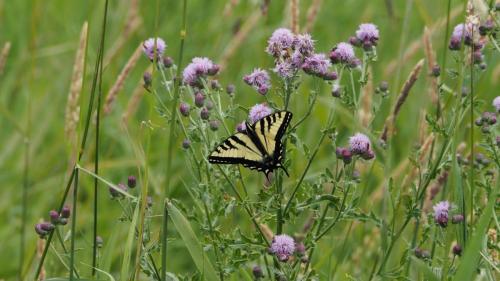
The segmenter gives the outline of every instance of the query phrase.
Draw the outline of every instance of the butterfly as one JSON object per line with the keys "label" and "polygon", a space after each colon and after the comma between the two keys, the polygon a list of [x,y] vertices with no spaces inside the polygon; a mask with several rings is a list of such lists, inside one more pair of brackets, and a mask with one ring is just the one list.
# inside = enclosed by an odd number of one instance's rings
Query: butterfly
{"label": "butterfly", "polygon": [[262,172],[268,177],[271,172],[278,168],[283,169],[288,177],[288,173],[282,165],[284,146],[281,139],[290,123],[293,113],[286,111],[279,111],[264,117],[252,124],[245,122],[246,128],[245,132],[239,132],[231,136],[218,145],[208,157],[209,162],[215,164],[240,164],[248,168]]}

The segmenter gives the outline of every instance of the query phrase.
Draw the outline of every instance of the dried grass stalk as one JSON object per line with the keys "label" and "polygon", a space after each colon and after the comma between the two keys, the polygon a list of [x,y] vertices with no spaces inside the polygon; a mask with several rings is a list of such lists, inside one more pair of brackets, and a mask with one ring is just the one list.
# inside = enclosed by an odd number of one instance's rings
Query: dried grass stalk
{"label": "dried grass stalk", "polygon": [[380,139],[384,142],[387,143],[388,136],[392,135],[393,128],[397,117],[400,111],[402,106],[406,100],[409,94],[411,89],[417,80],[421,71],[422,67],[424,63],[424,59],[421,59],[415,66],[409,76],[405,82],[403,86],[400,94],[395,105],[392,115],[386,120],[382,135]]}
{"label": "dried grass stalk", "polygon": [[232,13],[234,9],[238,3],[238,0],[228,0],[225,6],[224,5],[223,15],[226,17],[230,16]]}
{"label": "dried grass stalk", "polygon": [[[137,110],[138,107],[143,95],[145,94],[145,91],[142,78],[141,78],[138,83],[132,94],[132,95],[128,103],[125,111],[122,115],[122,122],[126,124],[131,116],[133,116]],[[149,66],[144,72],[151,72],[153,66]]]}
{"label": "dried grass stalk", "polygon": [[[422,41],[423,39],[424,50],[427,61],[428,73],[432,73],[433,68],[437,65],[435,55],[432,46],[431,35],[429,29],[425,26]],[[431,83],[431,87],[429,89],[430,98],[433,104],[437,104],[438,98],[438,78],[432,75],[428,75]]]}
{"label": "dried grass stalk", "polygon": [[0,54],[0,75],[2,75],[6,62],[9,52],[10,52],[11,44],[10,42],[6,42],[4,45]]}
{"label": "dried grass stalk", "polygon": [[372,75],[371,76],[372,71],[371,66],[367,71],[368,78],[367,83],[363,88],[362,91],[361,109],[358,114],[359,118],[360,121],[363,127],[367,128],[369,125],[370,121],[372,118],[372,96],[374,92],[373,82]]}
{"label": "dried grass stalk", "polygon": [[[406,49],[405,54],[404,52],[402,61],[407,61],[411,59],[415,55],[418,53],[422,46],[422,40],[418,39],[409,44]],[[442,29],[446,24],[446,16],[440,19],[433,25],[429,29],[429,36],[432,37],[435,32]],[[386,68],[384,72],[384,76],[387,77],[391,76],[397,68],[399,61],[400,60],[396,58],[389,63]],[[450,20],[452,20],[458,16],[461,15],[463,10],[461,5],[455,8],[450,12]]]}
{"label": "dried grass stalk", "polygon": [[299,0],[291,0],[290,8],[291,12],[291,29],[293,33],[297,34],[299,31]]}
{"label": "dried grass stalk", "polygon": [[231,58],[248,36],[250,32],[251,32],[258,22],[261,16],[261,11],[255,11],[249,17],[227,45],[221,56],[219,60],[220,64],[219,64],[221,71],[225,68],[228,62]]}
{"label": "dried grass stalk", "polygon": [[322,0],[313,0],[312,4],[311,5],[308,9],[307,14],[307,19],[306,24],[303,30],[303,32],[305,32],[310,33],[316,21],[318,13],[322,3]]}
{"label": "dried grass stalk", "polygon": [[135,66],[142,53],[142,44],[139,45],[129,59],[119,75],[116,81],[112,87],[109,91],[106,97],[103,112],[104,110],[105,115],[109,115],[112,109],[114,101],[119,93],[122,89],[125,81],[131,71]]}
{"label": "dried grass stalk", "polygon": [[79,102],[81,93],[83,86],[83,78],[85,69],[86,49],[88,37],[88,24],[86,21],[82,26],[78,48],[75,57],[69,94],[65,111],[65,135],[73,150],[76,150],[77,136],[76,130],[80,115],[80,109]]}
{"label": "dried grass stalk", "polygon": [[268,241],[272,241],[274,234],[272,230],[270,229],[268,225],[264,224],[259,224],[259,226],[261,229],[265,237]]}

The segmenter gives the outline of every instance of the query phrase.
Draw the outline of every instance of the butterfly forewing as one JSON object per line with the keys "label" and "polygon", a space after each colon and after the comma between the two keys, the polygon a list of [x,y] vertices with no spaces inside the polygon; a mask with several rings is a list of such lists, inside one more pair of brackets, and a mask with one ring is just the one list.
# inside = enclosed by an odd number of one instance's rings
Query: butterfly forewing
{"label": "butterfly forewing", "polygon": [[246,167],[252,169],[256,169],[267,174],[282,164],[278,162],[282,160],[283,147],[281,143],[281,139],[292,117],[292,113],[284,111],[280,111],[272,114],[261,119],[252,125],[247,124],[247,129],[246,133],[237,133],[222,142],[216,148],[209,156],[209,162],[217,164],[241,164]]}

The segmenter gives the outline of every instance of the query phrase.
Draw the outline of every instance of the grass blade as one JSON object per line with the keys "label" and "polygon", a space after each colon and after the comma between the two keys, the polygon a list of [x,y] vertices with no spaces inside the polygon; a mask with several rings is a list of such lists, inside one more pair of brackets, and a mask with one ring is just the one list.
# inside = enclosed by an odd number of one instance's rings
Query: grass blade
{"label": "grass blade", "polygon": [[171,218],[174,225],[185,244],[192,258],[198,269],[204,277],[203,279],[209,281],[217,281],[218,279],[217,275],[210,261],[206,255],[200,242],[197,238],[189,222],[179,209],[176,208],[171,202],[167,202],[167,206],[169,213],[170,218]]}

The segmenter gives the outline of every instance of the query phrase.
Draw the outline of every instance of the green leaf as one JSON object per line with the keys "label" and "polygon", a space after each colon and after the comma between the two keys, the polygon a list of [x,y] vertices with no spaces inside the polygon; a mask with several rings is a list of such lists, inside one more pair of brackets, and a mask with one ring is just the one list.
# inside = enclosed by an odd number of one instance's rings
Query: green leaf
{"label": "green leaf", "polygon": [[133,248],[133,243],[135,239],[135,233],[137,222],[139,215],[139,205],[141,204],[136,204],[131,224],[130,223],[128,234],[123,253],[123,256],[120,279],[123,280],[128,280],[129,276],[129,270],[131,258],[131,254],[134,249]]}
{"label": "green leaf", "polygon": [[210,261],[207,257],[200,242],[197,238],[189,222],[181,212],[169,201],[167,204],[167,208],[169,212],[169,215],[174,225],[185,244],[196,266],[204,278],[202,280],[214,281],[218,281],[218,276],[215,271]]}
{"label": "green leaf", "polygon": [[494,189],[490,192],[487,205],[477,224],[476,231],[472,234],[471,239],[468,240],[468,244],[466,245],[464,254],[453,280],[473,280],[473,276],[476,271],[481,253],[482,248],[484,240],[487,237],[486,232],[488,228],[493,212],[493,208],[496,201],[495,199],[500,186],[500,180],[497,180],[497,184],[496,189]]}

